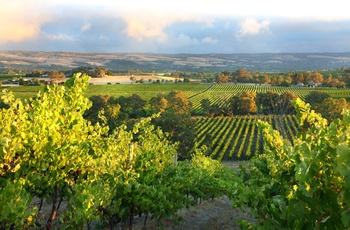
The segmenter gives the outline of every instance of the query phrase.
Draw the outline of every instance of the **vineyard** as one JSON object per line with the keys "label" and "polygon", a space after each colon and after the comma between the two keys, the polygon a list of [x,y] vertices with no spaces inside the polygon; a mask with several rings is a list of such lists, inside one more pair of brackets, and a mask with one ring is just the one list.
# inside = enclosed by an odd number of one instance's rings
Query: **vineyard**
{"label": "vineyard", "polygon": [[[297,114],[212,117],[188,117],[192,121],[196,118],[197,144],[191,159],[175,161],[179,151],[164,132],[150,123],[162,115],[158,113],[146,118],[140,118],[129,131],[126,126],[119,126],[110,133],[106,125],[87,121],[83,115],[92,103],[85,95],[103,94],[99,90],[105,89],[104,94],[123,95],[140,94],[145,98],[175,90],[175,85],[157,85],[153,89],[145,85],[130,85],[120,88],[114,86],[98,88],[94,91],[86,92],[89,76],[78,74],[62,86],[52,85],[38,95],[36,100],[23,100],[6,91],[1,99],[10,106],[1,110],[0,117],[0,229],[133,229],[134,217],[143,218],[145,230],[147,219],[155,220],[160,229],[180,221],[177,212],[207,200],[225,197],[236,207],[249,212],[253,220],[238,220],[237,224],[243,229],[350,229],[350,135],[349,131],[350,109],[343,110],[342,118],[329,122],[301,100],[308,92],[308,88],[287,88],[240,85],[182,85],[178,87],[193,101],[208,98],[214,103],[226,103],[229,96],[248,90],[259,92],[270,90],[280,92],[290,89],[300,97],[292,101]],[[219,160],[245,160],[251,159],[237,171],[226,167]],[[325,89],[320,88],[334,97],[347,97],[349,90]],[[30,88],[19,87],[17,92],[23,93]],[[299,125],[303,128],[303,132],[298,135]],[[224,226],[217,223],[220,230]],[[43,206],[49,210],[44,213]],[[204,145],[208,148],[197,148]]]}
{"label": "vineyard", "polygon": [[198,118],[196,126],[197,132],[197,136],[196,140],[199,146],[206,145],[208,148],[207,154],[213,158],[220,160],[248,160],[253,156],[263,152],[263,140],[262,131],[258,129],[257,122],[259,120],[265,121],[272,125],[275,129],[280,131],[281,135],[292,143],[296,136],[298,131],[298,123],[295,115],[287,115],[283,116],[271,115],[266,115],[262,116],[248,116],[228,117],[206,118]]}
{"label": "vineyard", "polygon": [[[333,98],[350,98],[350,89],[340,89],[321,87],[317,88],[299,87],[281,87],[277,86],[255,85],[246,84],[242,85],[228,84],[186,84],[182,83],[178,84],[126,84],[104,85],[89,85],[89,86],[85,94],[86,97],[90,97],[96,95],[110,95],[115,97],[126,96],[130,96],[133,94],[139,94],[143,99],[147,100],[161,93],[167,94],[171,91],[183,91],[192,104],[192,115],[199,115],[203,114],[201,107],[201,100],[206,98],[210,100],[212,104],[225,105],[230,97],[239,94],[244,91],[250,91],[260,93],[265,93],[269,91],[276,92],[280,94],[290,90],[292,92],[302,99],[311,91],[315,90],[327,93]],[[36,96],[37,92],[43,89],[43,87],[35,86],[26,86],[22,87],[12,87],[11,89],[18,98],[28,98]]]}

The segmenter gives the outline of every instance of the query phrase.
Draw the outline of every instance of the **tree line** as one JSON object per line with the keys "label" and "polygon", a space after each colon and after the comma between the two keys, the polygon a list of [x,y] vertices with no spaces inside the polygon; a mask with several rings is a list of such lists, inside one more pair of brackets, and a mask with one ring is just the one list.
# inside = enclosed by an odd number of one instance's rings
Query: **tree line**
{"label": "tree line", "polygon": [[194,146],[194,141],[196,137],[195,128],[195,120],[191,118],[191,104],[182,91],[172,91],[167,94],[160,94],[147,101],[143,99],[138,95],[134,94],[128,97],[123,96],[116,98],[109,95],[101,95],[89,97],[92,103],[91,108],[85,112],[84,117],[88,120],[95,124],[99,122],[103,122],[101,116],[103,113],[103,118],[108,126],[112,130],[121,125],[126,125],[128,129],[132,129],[134,124],[139,121],[140,118],[147,117],[160,113],[159,117],[152,119],[152,123],[157,127],[160,127],[163,131],[168,133],[168,137],[173,143],[177,143],[177,148],[179,156],[179,159],[185,159],[189,157]]}
{"label": "tree line", "polygon": [[346,68],[348,69],[344,69],[344,74],[338,74],[336,77],[329,73],[325,78],[321,71],[309,72],[310,71],[298,72],[292,72],[281,74],[272,74],[257,72],[250,72],[245,69],[238,69],[237,71],[233,72],[224,71],[215,77],[215,82],[222,84],[231,82],[232,83],[244,83],[265,84],[269,84],[283,86],[297,85],[300,84],[310,86],[322,86],[342,88],[346,87],[350,87],[350,68]]}

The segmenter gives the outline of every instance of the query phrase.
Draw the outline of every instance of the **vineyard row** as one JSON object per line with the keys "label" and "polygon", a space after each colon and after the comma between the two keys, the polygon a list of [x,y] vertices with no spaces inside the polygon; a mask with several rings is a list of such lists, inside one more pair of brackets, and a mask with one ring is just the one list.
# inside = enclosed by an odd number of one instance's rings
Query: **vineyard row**
{"label": "vineyard row", "polygon": [[272,115],[266,115],[262,116],[249,116],[227,117],[203,118],[198,118],[196,123],[197,135],[196,141],[199,146],[204,145],[208,146],[207,155],[208,155],[216,159],[223,160],[248,160],[253,156],[263,152],[263,136],[257,125],[257,121],[260,120],[266,121],[273,125],[274,129],[278,130],[284,138],[288,140],[292,143],[296,136],[298,131],[298,123],[295,115],[286,115],[282,116]]}

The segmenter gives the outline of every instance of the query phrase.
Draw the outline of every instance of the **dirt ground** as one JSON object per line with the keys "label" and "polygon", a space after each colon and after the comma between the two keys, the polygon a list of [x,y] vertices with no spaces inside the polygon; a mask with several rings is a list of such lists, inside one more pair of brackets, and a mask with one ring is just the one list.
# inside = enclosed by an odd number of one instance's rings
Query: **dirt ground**
{"label": "dirt ground", "polygon": [[[217,198],[212,201],[211,200],[205,201],[198,205],[191,207],[188,209],[183,209],[178,212],[177,216],[184,218],[178,225],[174,225],[169,221],[163,221],[166,230],[233,230],[240,229],[237,224],[237,219],[250,219],[248,215],[242,212],[241,210],[232,208],[232,203],[229,199],[225,198]],[[155,220],[147,221],[145,229],[143,226],[144,217],[139,218],[136,216],[134,226],[133,226],[135,230],[154,229],[159,229],[156,224]]]}

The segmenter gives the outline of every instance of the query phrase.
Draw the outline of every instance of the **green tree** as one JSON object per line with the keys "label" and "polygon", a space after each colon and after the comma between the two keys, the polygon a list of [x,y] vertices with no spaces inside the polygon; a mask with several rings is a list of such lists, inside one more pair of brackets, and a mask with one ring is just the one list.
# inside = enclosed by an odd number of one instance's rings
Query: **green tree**
{"label": "green tree", "polygon": [[158,94],[156,97],[152,97],[149,102],[152,110],[156,112],[164,112],[167,107],[168,109],[168,100],[166,99],[166,95],[162,94]]}
{"label": "green tree", "polygon": [[253,114],[257,112],[257,108],[255,100],[256,96],[256,92],[244,91],[239,95],[236,95],[231,98],[230,101],[229,109],[229,113],[236,114],[241,114],[239,115],[248,114]]}
{"label": "green tree", "polygon": [[146,114],[145,107],[147,103],[147,101],[143,99],[137,94],[132,94],[131,96],[127,97],[122,96],[116,99],[115,102],[115,103],[120,105],[121,107],[121,111],[124,113],[128,114],[128,117],[131,118],[138,118],[145,117]]}
{"label": "green tree", "polygon": [[324,92],[318,91],[310,91],[305,97],[305,102],[310,104],[314,110],[315,109],[325,100],[325,99],[330,97],[330,95]]}
{"label": "green tree", "polygon": [[344,108],[345,109],[349,109],[350,107],[349,103],[343,98],[339,99],[334,99],[330,97],[329,97],[325,99],[314,109],[318,112],[325,118],[329,121],[331,121],[337,118],[341,118],[341,114]]}
{"label": "green tree", "polygon": [[157,97],[151,98],[150,103],[156,111],[161,112],[161,115],[153,121],[155,125],[159,127],[165,132],[169,133],[169,137],[171,141],[178,144],[178,151],[180,160],[185,159],[190,157],[190,150],[194,148],[195,132],[195,120],[191,116],[191,104],[188,100],[183,92],[172,91],[167,95],[158,95]]}
{"label": "green tree", "polygon": [[211,108],[211,103],[209,99],[207,98],[203,99],[201,101],[201,106],[204,113],[208,116],[209,116]]}
{"label": "green tree", "polygon": [[257,110],[259,113],[268,114],[276,114],[280,115],[291,114],[295,112],[295,111],[291,103],[291,101],[297,97],[295,94],[290,91],[286,91],[282,94],[280,96],[277,92],[269,91],[266,93],[258,93],[256,98]]}

